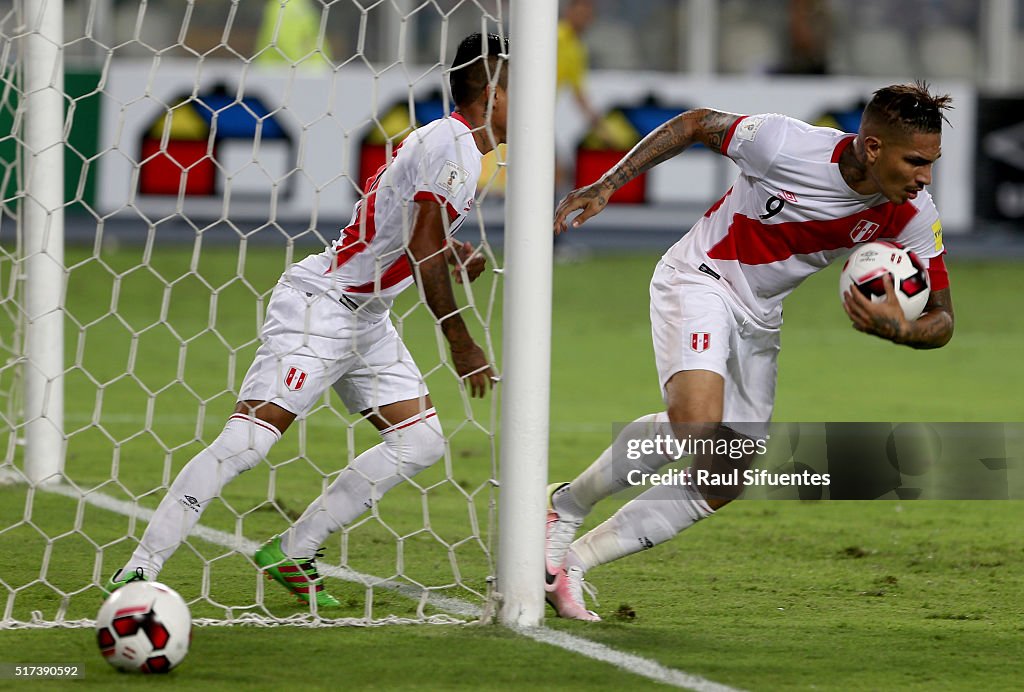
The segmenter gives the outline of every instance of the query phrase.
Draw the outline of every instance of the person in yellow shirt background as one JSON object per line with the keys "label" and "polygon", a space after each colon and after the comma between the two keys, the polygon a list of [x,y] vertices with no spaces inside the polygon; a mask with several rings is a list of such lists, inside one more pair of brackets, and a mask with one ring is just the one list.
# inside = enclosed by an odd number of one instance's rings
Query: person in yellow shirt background
{"label": "person in yellow shirt background", "polygon": [[325,70],[331,67],[331,54],[329,41],[325,35],[321,41],[320,31],[323,9],[321,3],[310,0],[267,0],[256,42],[256,63],[264,65],[290,65],[305,69]]}
{"label": "person in yellow shirt background", "polygon": [[582,37],[594,20],[595,9],[593,0],[568,0],[558,24],[557,33],[557,88],[560,93],[566,90],[570,90],[577,106],[592,127],[598,125],[598,114],[591,104],[586,89],[586,80],[589,67],[589,52]]}
{"label": "person in yellow shirt background", "polygon": [[[558,112],[556,119],[556,127],[568,117],[573,117],[565,111],[567,95],[571,97],[571,102],[585,122],[588,130],[604,141],[608,139],[602,119],[591,103],[586,84],[589,68],[589,51],[582,37],[595,19],[595,0],[567,0],[563,7],[557,29],[557,68]],[[555,186],[556,201],[575,186],[575,143],[561,143],[556,137]],[[561,236],[555,236],[555,260],[561,262],[570,262],[582,258],[582,251],[566,244]]]}

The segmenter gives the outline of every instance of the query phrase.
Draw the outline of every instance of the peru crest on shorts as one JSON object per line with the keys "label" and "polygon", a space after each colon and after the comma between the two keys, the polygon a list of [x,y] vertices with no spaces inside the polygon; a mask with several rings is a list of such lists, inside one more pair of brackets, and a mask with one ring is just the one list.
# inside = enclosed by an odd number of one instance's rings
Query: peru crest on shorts
{"label": "peru crest on shorts", "polygon": [[694,332],[690,334],[690,346],[692,351],[699,353],[706,351],[710,348],[711,334],[706,332]]}
{"label": "peru crest on shorts", "polygon": [[287,371],[284,379],[284,383],[289,390],[296,391],[301,389],[307,377],[307,373],[295,367],[290,367]]}

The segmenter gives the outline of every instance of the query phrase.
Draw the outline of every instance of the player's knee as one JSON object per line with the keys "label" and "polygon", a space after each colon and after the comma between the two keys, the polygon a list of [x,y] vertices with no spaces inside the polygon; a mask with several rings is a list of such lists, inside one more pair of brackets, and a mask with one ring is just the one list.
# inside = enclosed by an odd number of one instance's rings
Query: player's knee
{"label": "player's knee", "polygon": [[703,370],[678,371],[666,384],[665,390],[668,416],[671,423],[722,423],[724,400],[724,378],[716,372]]}
{"label": "player's knee", "polygon": [[407,475],[412,475],[432,465],[445,455],[446,441],[439,421],[434,409],[430,409],[395,425],[391,429],[382,433],[386,445],[394,452],[399,464],[399,471]]}
{"label": "player's knee", "polygon": [[720,405],[716,406],[711,403],[697,400],[685,400],[677,402],[670,403],[667,409],[669,420],[675,424],[705,424],[716,425],[722,422],[722,410]]}
{"label": "player's knee", "polygon": [[242,414],[235,414],[229,420],[221,433],[209,448],[229,474],[236,475],[252,469],[267,455],[274,444],[280,439],[281,435],[276,429],[262,421]]}

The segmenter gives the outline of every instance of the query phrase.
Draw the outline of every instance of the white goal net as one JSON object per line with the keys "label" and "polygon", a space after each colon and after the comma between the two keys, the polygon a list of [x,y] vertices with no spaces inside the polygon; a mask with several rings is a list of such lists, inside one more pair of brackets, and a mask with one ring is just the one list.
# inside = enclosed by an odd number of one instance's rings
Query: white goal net
{"label": "white goal net", "polygon": [[[369,173],[385,162],[410,130],[452,110],[447,73],[460,38],[475,31],[506,33],[501,0],[429,2],[335,0],[139,2],[26,0],[0,4],[0,414],[0,627],[81,626],[93,618],[104,597],[100,588],[136,548],[153,510],[182,466],[216,437],[234,408],[272,289],[284,268],[331,243],[347,223]],[[381,441],[375,429],[330,394],[291,427],[263,462],[228,485],[159,577],[185,597],[198,621],[208,623],[383,624],[393,622],[462,622],[487,614],[495,563],[497,391],[475,401],[461,388],[436,322],[414,286],[396,304],[391,316],[425,378],[446,436],[444,459],[396,489],[328,540],[318,565],[342,608],[315,614],[261,574],[251,557],[258,544],[285,529],[359,453]],[[480,246],[489,264],[477,283],[453,286],[469,330],[495,363],[501,270],[487,234],[499,218],[503,163],[486,161],[474,211],[457,236]],[[32,133],[42,108],[60,124],[55,143]],[[56,5],[64,13],[58,27],[46,24]]]}

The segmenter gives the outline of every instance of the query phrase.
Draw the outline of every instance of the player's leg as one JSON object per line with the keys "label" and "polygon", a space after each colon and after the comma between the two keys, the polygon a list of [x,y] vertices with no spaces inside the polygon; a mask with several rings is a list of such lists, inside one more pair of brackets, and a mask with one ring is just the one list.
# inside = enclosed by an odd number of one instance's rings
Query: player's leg
{"label": "player's leg", "polygon": [[263,459],[300,412],[305,411],[332,381],[332,373],[322,360],[303,345],[304,314],[313,308],[302,293],[278,286],[268,304],[266,321],[261,332],[262,343],[242,384],[239,402],[221,432],[210,445],[193,457],[178,473],[154,514],[132,556],[107,585],[109,590],[136,578],[156,579],[166,561],[188,536],[211,501],[218,496],[226,485],[240,474],[253,468]]}
{"label": "player's leg", "polygon": [[[230,481],[259,463],[280,438],[283,430],[265,421],[252,411],[257,407],[266,414],[268,402],[249,401],[240,402],[220,433],[210,445],[192,458],[178,473],[148,524],[140,542],[126,564],[111,580],[110,588],[140,578],[155,580],[164,565],[194,528],[205,509]],[[279,420],[295,415],[283,410],[272,418]]]}
{"label": "player's leg", "polygon": [[631,471],[652,472],[675,460],[657,455],[630,455],[628,447],[631,440],[653,439],[656,435],[672,435],[669,423],[688,424],[694,433],[703,432],[694,424],[705,421],[715,423],[721,421],[724,402],[724,375],[727,371],[733,315],[713,285],[686,282],[671,268],[660,263],[651,282],[651,320],[657,367],[668,411],[641,417],[626,427],[594,463],[570,483],[552,487],[548,527],[548,570],[560,566],[577,527],[600,500],[628,487]]}
{"label": "player's leg", "polygon": [[[658,485],[650,488],[625,505],[608,520],[573,543],[565,559],[565,567],[577,566],[585,572],[593,567],[654,546],[673,537],[686,528],[709,515],[722,503],[719,499],[707,500],[693,483],[674,485]],[[724,386],[724,380],[720,374],[705,369],[676,372],[664,386],[670,424],[674,437],[702,439],[713,438],[722,414]]]}
{"label": "player's leg", "polygon": [[646,415],[625,426],[611,446],[604,450],[595,462],[570,483],[559,485],[552,493],[552,505],[554,509],[582,518],[602,499],[630,486],[629,478],[632,471],[653,472],[676,459],[658,455],[627,455],[630,440],[653,439],[657,435],[667,435],[672,433],[671,423],[686,424],[689,432],[696,434],[713,429],[713,423],[706,427],[697,424],[702,421],[720,422],[722,415],[724,380],[717,372],[702,370],[676,372],[665,386],[666,411]]}
{"label": "player's leg", "polygon": [[[660,435],[702,438],[714,434],[723,415],[726,377],[736,325],[733,312],[716,287],[701,280],[691,283],[666,266],[660,264],[651,285],[651,319],[657,364],[668,413],[649,418]],[[696,486],[688,485],[653,486],[621,509],[610,519],[575,541],[564,555],[563,568],[554,581],[548,576],[549,599],[562,617],[594,619],[575,596],[580,592],[585,571],[665,541],[714,512]],[[549,566],[555,545],[550,537],[573,520],[572,533],[595,502],[628,485],[629,470],[657,469],[676,459],[652,455],[632,460],[621,460],[628,446],[617,440],[601,459],[570,484],[555,491],[549,519]],[[625,434],[632,439],[644,439],[644,435],[627,427]]]}
{"label": "player's leg", "polygon": [[361,412],[379,431],[382,442],[358,455],[338,476],[321,497],[314,501],[292,527],[281,536],[281,547],[286,554],[294,556],[307,555],[318,549],[328,536],[367,511],[390,489],[430,467],[444,455],[446,443],[442,429],[419,370],[389,320],[386,333],[380,336],[372,349],[361,356],[362,367],[346,374],[334,387],[349,410]]}
{"label": "player's leg", "polygon": [[432,464],[443,455],[445,441],[428,395],[383,406],[376,410],[365,408],[362,412],[380,431],[383,442],[357,456],[349,466],[343,470],[323,495],[313,502],[291,528],[263,544],[253,559],[273,578],[307,603],[310,590],[315,592],[318,607],[339,607],[340,601],[326,593],[316,567],[316,558],[320,556],[319,548],[329,535],[362,514],[385,493],[400,482],[415,475]]}
{"label": "player's leg", "polygon": [[[773,407],[779,345],[778,330],[760,328],[738,315],[732,337],[726,377],[702,369],[675,373],[664,388],[675,436],[693,435],[699,439],[727,440],[748,439],[763,435]],[[697,486],[692,481],[675,485],[653,486],[625,505],[609,519],[573,543],[565,558],[564,579],[559,582],[565,613],[577,612],[568,596],[581,590],[584,574],[591,568],[655,546],[672,538],[735,499],[743,490],[742,484]],[[690,469],[692,480],[696,469],[705,468],[721,478],[733,470],[749,468],[753,455],[734,459],[728,455],[697,454]],[[717,417],[725,419],[729,427],[704,424]],[[576,615],[577,619],[593,619]]]}
{"label": "player's leg", "polygon": [[[566,552],[561,570],[556,572],[555,579],[548,577],[549,600],[560,617],[593,621],[601,618],[584,607],[582,593],[586,589],[584,576],[589,569],[616,560],[666,541],[713,513],[713,509],[692,482],[678,485],[654,485],[625,505],[610,518],[573,542]],[[703,370],[679,371],[666,383],[665,392],[672,425],[659,425],[658,429],[679,438],[689,435],[700,440],[717,427],[706,422],[721,417],[724,379],[717,373]],[[647,468],[659,468],[673,459],[648,457]],[[551,522],[554,509],[549,514],[549,547],[553,524],[564,524],[566,520]]]}
{"label": "player's leg", "polygon": [[546,589],[553,592],[557,575],[577,531],[585,518],[599,501],[615,493],[630,487],[629,479],[632,472],[652,473],[672,460],[659,455],[639,455],[631,453],[629,445],[632,440],[654,439],[657,435],[668,433],[668,416],[664,411],[643,416],[624,427],[610,446],[603,451],[593,463],[571,482],[555,483],[548,487],[549,505],[546,524]]}

